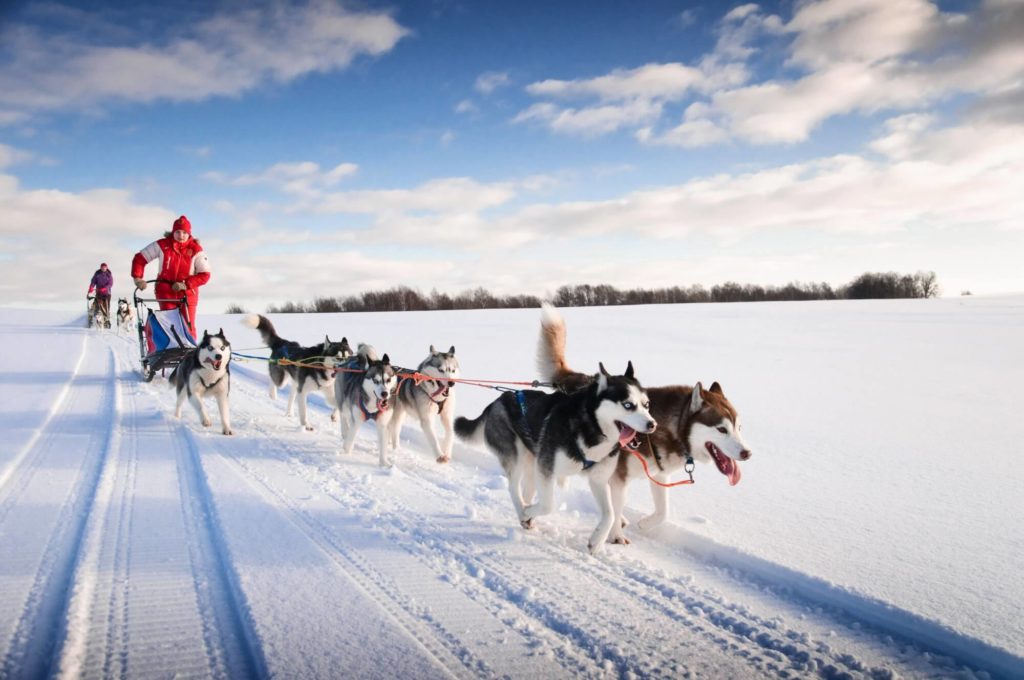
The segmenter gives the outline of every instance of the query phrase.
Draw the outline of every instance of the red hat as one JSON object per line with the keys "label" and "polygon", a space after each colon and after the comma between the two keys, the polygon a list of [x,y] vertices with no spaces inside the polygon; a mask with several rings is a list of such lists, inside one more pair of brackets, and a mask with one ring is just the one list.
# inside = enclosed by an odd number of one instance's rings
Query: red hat
{"label": "red hat", "polygon": [[102,267],[106,267],[108,266],[107,263],[103,262],[105,263],[101,263],[100,265],[101,269]]}
{"label": "red hat", "polygon": [[172,231],[182,230],[191,235],[191,225],[188,219],[182,214],[173,224]]}

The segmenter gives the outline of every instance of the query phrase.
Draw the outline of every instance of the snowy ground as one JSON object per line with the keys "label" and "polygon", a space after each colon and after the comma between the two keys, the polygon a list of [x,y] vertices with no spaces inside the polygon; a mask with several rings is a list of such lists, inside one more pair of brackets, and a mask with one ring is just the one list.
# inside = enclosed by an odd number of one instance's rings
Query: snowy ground
{"label": "snowy ground", "polygon": [[[641,381],[653,385],[719,380],[739,410],[754,454],[735,488],[707,466],[698,467],[695,486],[672,490],[672,522],[645,536],[628,528],[632,543],[590,558],[585,541],[597,519],[589,493],[577,480],[562,493],[564,508],[529,533],[518,528],[499,469],[490,454],[457,445],[452,465],[435,464],[415,426],[407,425],[396,469],[377,468],[372,426],[365,426],[353,457],[338,456],[340,438],[321,401],[314,400],[315,433],[305,432],[267,397],[265,367],[254,360],[233,365],[233,438],[199,427],[192,410],[177,422],[166,382],[139,382],[137,344],[113,333],[90,332],[62,313],[0,311],[0,677],[80,676],[473,677],[1024,677],[1022,473],[1019,460],[1024,423],[1017,412],[1024,401],[1024,298],[960,300],[706,305],[566,310],[570,363],[582,371],[634,361]],[[524,310],[452,313],[274,316],[281,335],[310,344],[328,334],[372,343],[403,365],[416,365],[431,345],[455,345],[465,378],[531,380],[539,312]],[[200,325],[223,328],[238,351],[259,346],[258,336],[234,317],[206,315]],[[460,385],[458,412],[475,416],[496,392]],[[646,484],[631,487],[626,516],[635,520],[651,508]]]}

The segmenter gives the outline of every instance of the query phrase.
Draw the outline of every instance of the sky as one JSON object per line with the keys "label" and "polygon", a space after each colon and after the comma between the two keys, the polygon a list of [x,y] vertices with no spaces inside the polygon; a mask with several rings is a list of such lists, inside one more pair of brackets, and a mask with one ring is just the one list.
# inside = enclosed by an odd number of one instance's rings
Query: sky
{"label": "sky", "polygon": [[6,2],[0,11],[0,305],[42,308],[81,306],[92,272],[105,260],[115,275],[115,296],[130,294],[130,257],[186,214],[209,255],[213,276],[201,293],[201,307],[216,313],[232,302],[260,312],[269,304],[351,294],[400,285],[452,293],[481,286],[497,293],[549,294],[562,284],[605,283],[623,287],[824,281],[839,286],[866,271],[936,271],[944,295],[1024,292],[1024,40],[1024,1],[936,2],[921,0],[830,0],[752,4],[699,2],[340,2],[81,2]]}

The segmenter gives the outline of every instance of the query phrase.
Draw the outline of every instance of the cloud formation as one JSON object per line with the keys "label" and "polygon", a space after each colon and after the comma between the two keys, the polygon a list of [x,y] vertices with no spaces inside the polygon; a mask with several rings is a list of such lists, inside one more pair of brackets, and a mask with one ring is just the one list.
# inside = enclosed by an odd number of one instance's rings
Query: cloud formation
{"label": "cloud formation", "polygon": [[335,0],[303,0],[292,2],[268,0],[246,4],[244,10],[217,14],[201,19],[182,17],[155,41],[117,26],[103,25],[104,30],[85,33],[78,23],[72,21],[61,36],[30,23],[16,23],[0,27],[0,102],[0,125],[20,121],[37,111],[99,109],[116,102],[197,101],[216,96],[234,96],[267,84],[283,84],[306,75],[343,69],[359,56],[379,56],[389,51],[409,32],[385,12],[351,11]]}
{"label": "cloud formation", "polygon": [[[735,140],[756,144],[788,144],[804,141],[825,119],[851,113],[870,114],[880,111],[910,111],[959,94],[1004,98],[1006,90],[1019,87],[1024,71],[1024,3],[1001,0],[985,0],[970,14],[943,12],[930,0],[821,0],[799,4],[788,22],[752,3],[734,8],[719,21],[717,46],[692,66],[676,63],[646,65],[584,80],[545,80],[528,85],[526,92],[541,100],[520,112],[513,120],[546,124],[553,132],[594,136],[630,129],[643,143],[685,147],[695,147]],[[748,61],[764,44],[781,44],[786,61],[778,75],[754,81]],[[671,117],[677,106],[684,107],[679,123],[671,123]],[[571,97],[583,103],[572,107],[562,103]]]}

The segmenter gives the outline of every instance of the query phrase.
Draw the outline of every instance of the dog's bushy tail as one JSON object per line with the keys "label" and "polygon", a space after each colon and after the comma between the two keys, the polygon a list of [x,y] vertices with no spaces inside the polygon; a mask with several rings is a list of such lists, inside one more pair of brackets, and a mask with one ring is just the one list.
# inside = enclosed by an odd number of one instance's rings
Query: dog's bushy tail
{"label": "dog's bushy tail", "polygon": [[277,335],[276,330],[271,321],[263,315],[255,314],[248,314],[240,320],[242,324],[259,332],[262,338],[264,343],[272,349],[285,342],[284,340]]}
{"label": "dog's bushy tail", "polygon": [[542,306],[541,328],[537,352],[537,368],[542,379],[553,382],[560,382],[574,373],[565,361],[566,329],[565,322],[553,306],[545,302]]}
{"label": "dog's bushy tail", "polygon": [[487,412],[486,408],[483,413],[475,419],[471,419],[461,416],[456,418],[454,422],[454,429],[457,436],[462,440],[468,443],[478,445],[483,444],[483,433],[484,431],[481,425]]}

